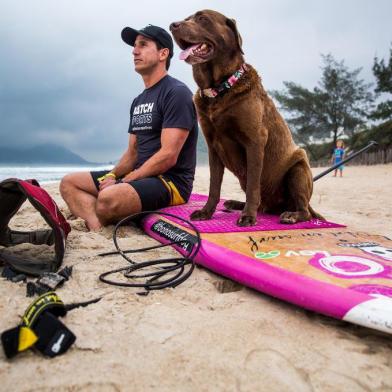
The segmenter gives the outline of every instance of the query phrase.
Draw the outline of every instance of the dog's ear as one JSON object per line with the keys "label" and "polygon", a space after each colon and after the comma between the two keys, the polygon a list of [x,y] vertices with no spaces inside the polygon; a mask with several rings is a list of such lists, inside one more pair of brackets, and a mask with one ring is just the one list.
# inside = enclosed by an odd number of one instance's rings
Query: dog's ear
{"label": "dog's ear", "polygon": [[227,18],[226,23],[231,30],[233,31],[238,47],[242,54],[244,54],[243,50],[242,49],[242,40],[241,36],[238,31],[236,24],[236,20]]}

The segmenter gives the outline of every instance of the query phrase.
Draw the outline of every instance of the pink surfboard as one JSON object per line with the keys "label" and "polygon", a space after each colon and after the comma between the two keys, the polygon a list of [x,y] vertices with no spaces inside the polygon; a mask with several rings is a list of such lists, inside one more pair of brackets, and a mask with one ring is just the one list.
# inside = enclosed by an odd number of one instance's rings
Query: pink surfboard
{"label": "pink surfboard", "polygon": [[[200,230],[202,241],[201,248],[195,260],[199,264],[221,275],[264,293],[313,311],[329,316],[392,334],[392,240],[385,237],[351,230],[342,225],[316,220],[290,225],[280,224],[277,216],[260,214],[256,226],[239,228],[236,224],[240,211],[225,211],[222,199],[212,219],[207,221],[191,222]],[[177,239],[185,241],[181,247],[175,246],[179,252],[185,254],[195,243],[196,238],[191,230],[181,221],[157,215],[149,215],[143,221],[143,227],[146,233],[162,243],[167,243]],[[161,210],[188,220],[193,210],[200,209],[205,203],[207,196],[193,194],[187,204]]]}

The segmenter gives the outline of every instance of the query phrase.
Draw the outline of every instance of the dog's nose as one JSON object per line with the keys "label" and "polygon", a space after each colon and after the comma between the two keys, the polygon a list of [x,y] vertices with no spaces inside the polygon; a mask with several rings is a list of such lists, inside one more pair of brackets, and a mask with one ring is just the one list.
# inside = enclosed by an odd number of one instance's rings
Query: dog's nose
{"label": "dog's nose", "polygon": [[175,30],[179,28],[181,24],[181,22],[174,22],[172,23],[171,23],[169,28],[170,28],[171,31]]}

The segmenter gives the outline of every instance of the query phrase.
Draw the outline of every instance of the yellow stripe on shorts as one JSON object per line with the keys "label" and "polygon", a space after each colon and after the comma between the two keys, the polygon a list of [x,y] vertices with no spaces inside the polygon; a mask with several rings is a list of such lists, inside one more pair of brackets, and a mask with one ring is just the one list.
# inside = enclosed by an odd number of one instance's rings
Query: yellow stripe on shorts
{"label": "yellow stripe on shorts", "polygon": [[185,201],[182,197],[174,183],[172,181],[164,179],[163,176],[158,176],[168,190],[171,196],[171,198],[170,205],[173,206],[183,204],[185,203]]}

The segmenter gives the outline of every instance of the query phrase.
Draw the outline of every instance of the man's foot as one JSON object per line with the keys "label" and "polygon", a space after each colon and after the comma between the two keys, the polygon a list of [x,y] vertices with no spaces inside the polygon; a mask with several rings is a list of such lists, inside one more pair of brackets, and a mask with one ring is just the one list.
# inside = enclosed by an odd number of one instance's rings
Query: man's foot
{"label": "man's foot", "polygon": [[99,231],[102,227],[102,225],[98,219],[97,220],[89,219],[91,220],[86,220],[84,221],[87,229],[90,231]]}

